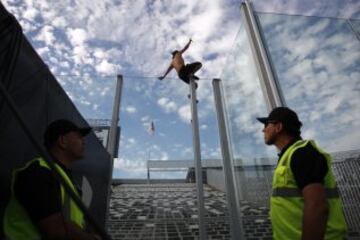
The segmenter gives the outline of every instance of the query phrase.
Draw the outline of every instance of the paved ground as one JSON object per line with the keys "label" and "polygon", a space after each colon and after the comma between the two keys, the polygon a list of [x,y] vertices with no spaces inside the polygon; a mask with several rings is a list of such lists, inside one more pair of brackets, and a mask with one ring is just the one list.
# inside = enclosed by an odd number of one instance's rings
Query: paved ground
{"label": "paved ground", "polygon": [[[197,239],[199,234],[198,217],[196,203],[196,192],[194,184],[152,184],[126,185],[122,185],[114,186],[110,204],[110,215],[108,223],[108,230],[114,240],[121,239],[140,239],[144,240],[149,239]],[[204,191],[205,197],[206,219],[206,226],[208,239],[230,239],[230,229],[227,212],[225,194],[210,187],[205,185]],[[270,223],[268,217],[268,209],[265,207],[257,207],[247,202],[242,202],[242,211],[245,216],[244,221],[245,230],[247,239],[271,239],[271,232]]]}

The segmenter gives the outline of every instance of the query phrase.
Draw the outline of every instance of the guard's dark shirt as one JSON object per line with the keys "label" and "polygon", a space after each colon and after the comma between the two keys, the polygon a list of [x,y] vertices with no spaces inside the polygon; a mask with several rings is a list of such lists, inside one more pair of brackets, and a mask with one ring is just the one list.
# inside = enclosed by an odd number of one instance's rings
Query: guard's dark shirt
{"label": "guard's dark shirt", "polygon": [[[324,183],[324,179],[327,173],[328,169],[327,163],[325,157],[321,154],[309,143],[306,146],[297,150],[293,153],[292,158],[290,165],[292,171],[294,175],[295,180],[299,188],[302,189],[306,186],[312,183]],[[293,144],[300,139],[296,139],[291,142],[286,146],[285,146],[279,154],[279,160],[286,150]]]}
{"label": "guard's dark shirt", "polygon": [[[40,166],[38,162],[35,162],[25,170],[19,173],[15,182],[14,186],[14,190],[15,196],[19,202],[25,209],[33,222],[37,222],[53,214],[61,211],[61,196],[60,185],[53,175],[50,170]],[[67,174],[71,178],[71,172],[66,167],[59,163],[58,163]]]}

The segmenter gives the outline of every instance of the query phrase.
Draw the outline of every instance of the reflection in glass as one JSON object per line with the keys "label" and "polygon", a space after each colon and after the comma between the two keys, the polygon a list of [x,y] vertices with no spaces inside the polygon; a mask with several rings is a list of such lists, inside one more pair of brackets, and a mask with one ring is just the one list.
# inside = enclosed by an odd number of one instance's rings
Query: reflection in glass
{"label": "reflection in glass", "polygon": [[226,66],[221,77],[223,84],[223,97],[226,104],[228,126],[232,147],[234,172],[235,178],[235,185],[238,191],[237,196],[240,203],[240,209],[233,210],[242,212],[245,234],[249,238],[249,232],[254,231],[249,228],[252,224],[259,226],[254,220],[256,219],[262,223],[261,228],[265,229],[264,236],[271,237],[271,228],[268,219],[268,206],[271,187],[271,177],[274,163],[275,149],[267,146],[264,143],[262,130],[263,126],[256,119],[256,117],[268,115],[265,102],[262,92],[245,29],[241,26],[232,51],[228,58]]}
{"label": "reflection in glass", "polygon": [[232,140],[234,159],[240,159],[241,157],[245,164],[253,164],[253,158],[258,157],[264,157],[264,153],[272,153],[271,149],[264,146],[263,137],[261,130],[261,126],[255,118],[259,116],[267,115],[266,107],[254,63],[251,55],[250,46],[246,34],[245,29],[241,28],[236,39],[232,52],[228,57],[227,63],[221,78],[224,86],[224,96],[226,103],[231,136]]}
{"label": "reflection in glass", "polygon": [[285,99],[288,105],[296,110],[300,115],[301,120],[305,123],[303,136],[307,138],[313,138],[318,140],[324,148],[334,152],[339,151],[358,149],[360,142],[360,132],[354,130],[360,128],[360,97],[360,91],[359,87],[360,81],[360,46],[345,20],[323,18],[260,14],[258,16],[260,20],[271,57],[277,73]]}

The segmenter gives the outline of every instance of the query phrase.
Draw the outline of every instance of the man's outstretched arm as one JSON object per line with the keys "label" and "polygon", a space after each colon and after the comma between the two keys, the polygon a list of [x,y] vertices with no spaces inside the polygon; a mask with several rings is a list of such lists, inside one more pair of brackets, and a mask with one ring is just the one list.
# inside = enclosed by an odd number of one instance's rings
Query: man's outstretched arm
{"label": "man's outstretched arm", "polygon": [[181,54],[185,52],[189,47],[192,41],[192,39],[189,39],[189,41],[185,46],[180,52]]}
{"label": "man's outstretched arm", "polygon": [[163,76],[158,77],[159,80],[163,80],[166,76],[173,68],[172,64],[170,64],[167,70]]}

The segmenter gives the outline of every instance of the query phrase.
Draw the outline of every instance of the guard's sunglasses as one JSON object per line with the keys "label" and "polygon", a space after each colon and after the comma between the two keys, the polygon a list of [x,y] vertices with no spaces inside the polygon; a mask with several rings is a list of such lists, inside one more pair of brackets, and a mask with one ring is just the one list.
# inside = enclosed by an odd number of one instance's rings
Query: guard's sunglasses
{"label": "guard's sunglasses", "polygon": [[271,123],[274,124],[278,123],[278,121],[268,121],[266,122],[264,127],[266,128],[268,125],[269,124]]}

